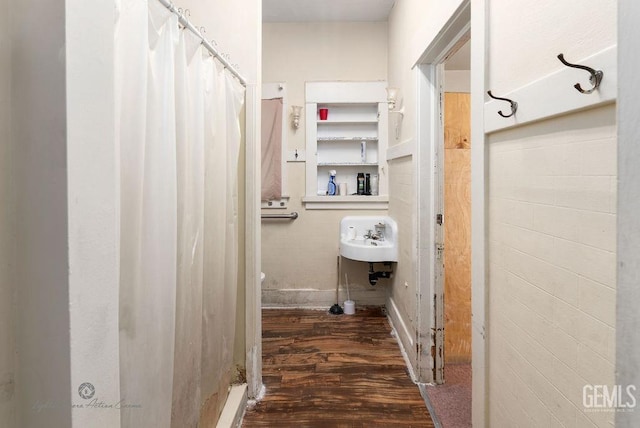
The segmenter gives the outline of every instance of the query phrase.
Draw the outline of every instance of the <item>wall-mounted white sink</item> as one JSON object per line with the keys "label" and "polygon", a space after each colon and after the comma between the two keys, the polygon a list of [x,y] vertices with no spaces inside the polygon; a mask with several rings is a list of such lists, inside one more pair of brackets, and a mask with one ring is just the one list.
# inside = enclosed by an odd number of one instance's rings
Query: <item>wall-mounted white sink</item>
{"label": "wall-mounted white sink", "polygon": [[397,262],[398,256],[398,245],[397,241],[398,231],[397,223],[391,217],[385,216],[346,216],[341,220],[340,227],[340,254],[344,257],[357,261],[374,262]]}

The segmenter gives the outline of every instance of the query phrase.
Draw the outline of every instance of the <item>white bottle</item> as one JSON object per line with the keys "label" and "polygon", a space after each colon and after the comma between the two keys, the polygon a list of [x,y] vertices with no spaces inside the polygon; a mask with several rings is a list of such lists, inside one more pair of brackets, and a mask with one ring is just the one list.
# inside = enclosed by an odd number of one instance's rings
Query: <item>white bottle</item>
{"label": "white bottle", "polygon": [[378,195],[379,191],[379,176],[376,174],[372,174],[370,177],[370,191],[372,196],[374,196]]}

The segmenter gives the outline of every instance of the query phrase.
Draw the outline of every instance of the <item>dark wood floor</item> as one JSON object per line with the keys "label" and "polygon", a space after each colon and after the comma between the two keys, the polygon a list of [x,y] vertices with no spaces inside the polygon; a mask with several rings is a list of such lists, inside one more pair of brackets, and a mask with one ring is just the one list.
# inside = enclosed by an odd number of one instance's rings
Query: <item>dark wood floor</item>
{"label": "dark wood floor", "polygon": [[247,410],[242,427],[430,427],[434,426],[417,386],[411,381],[397,343],[383,310],[378,308],[357,311],[356,315],[331,315],[322,311],[281,309],[263,310],[263,381],[266,387],[266,395],[256,406]]}

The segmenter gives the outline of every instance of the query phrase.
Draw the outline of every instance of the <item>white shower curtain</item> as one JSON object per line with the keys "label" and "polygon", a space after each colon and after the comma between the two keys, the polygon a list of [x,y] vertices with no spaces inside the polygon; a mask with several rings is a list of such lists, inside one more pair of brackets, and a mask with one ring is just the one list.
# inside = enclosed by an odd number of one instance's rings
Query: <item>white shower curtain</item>
{"label": "white shower curtain", "polygon": [[121,205],[120,210],[121,234],[120,333],[121,398],[127,402],[143,406],[138,409],[122,409],[121,418],[124,426],[164,426],[170,418],[173,377],[176,280],[177,236],[176,137],[174,57],[178,34],[177,18],[153,0],[147,6],[144,1],[121,1],[120,21],[117,34],[116,67],[120,125],[118,134],[121,166]]}
{"label": "white shower curtain", "polygon": [[120,329],[120,369],[121,399],[140,406],[121,410],[123,426],[196,426],[201,408],[212,394],[225,393],[233,364],[237,286],[238,252],[237,174],[241,139],[239,117],[245,89],[202,49],[198,40],[186,30],[179,30],[177,17],[156,0],[119,0],[116,35],[116,73],[117,135],[120,154],[120,222],[121,238]]}
{"label": "white shower curtain", "polygon": [[244,88],[224,70],[218,62],[210,58],[205,61],[206,75],[206,88],[205,116],[216,118],[205,129],[205,162],[207,166],[205,177],[205,226],[204,251],[206,263],[204,269],[202,391],[203,399],[216,395],[220,399],[207,410],[218,413],[233,374],[233,352],[234,348],[237,289],[223,284],[237,284],[238,259],[238,186],[237,181],[239,154],[241,137],[240,133],[239,116],[244,98]]}
{"label": "white shower curtain", "polygon": [[202,333],[203,238],[204,229],[204,123],[205,119],[204,102],[204,71],[199,39],[191,32],[181,31],[176,56],[177,171],[178,205],[178,276],[176,298],[176,322],[173,397],[172,426],[197,426],[200,403],[200,389],[198,384],[194,382],[194,374],[199,374],[201,369],[202,349],[200,344]]}

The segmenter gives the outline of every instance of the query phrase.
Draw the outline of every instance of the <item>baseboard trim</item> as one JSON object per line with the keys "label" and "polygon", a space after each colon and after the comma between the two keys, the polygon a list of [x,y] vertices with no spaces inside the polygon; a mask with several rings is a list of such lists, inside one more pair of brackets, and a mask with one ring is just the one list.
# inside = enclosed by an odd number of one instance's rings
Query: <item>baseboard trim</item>
{"label": "baseboard trim", "polygon": [[386,305],[389,315],[395,325],[400,327],[399,333],[402,341],[405,348],[413,349],[415,341],[412,334],[410,334],[409,330],[401,315],[393,298],[389,297]]}
{"label": "baseboard trim", "polygon": [[413,335],[410,333],[406,323],[401,315],[393,298],[389,297],[386,304],[389,319],[396,334],[401,351],[406,361],[408,369],[413,381],[417,382],[415,362],[409,356],[407,349],[411,352],[415,349],[415,341]]}
{"label": "baseboard trim", "polygon": [[[262,288],[262,308],[293,308],[316,309],[327,309],[335,303],[336,295],[335,289],[331,290],[303,289],[270,289]],[[387,292],[386,288],[377,286],[376,288],[350,290],[351,299],[355,301],[356,307],[361,306],[381,306],[385,305]],[[341,289],[340,292],[339,304],[342,306],[346,296],[346,291]]]}
{"label": "baseboard trim", "polygon": [[247,384],[240,385],[233,385],[230,390],[224,407],[217,424],[215,428],[233,428],[240,427],[247,405],[248,398],[247,393]]}

